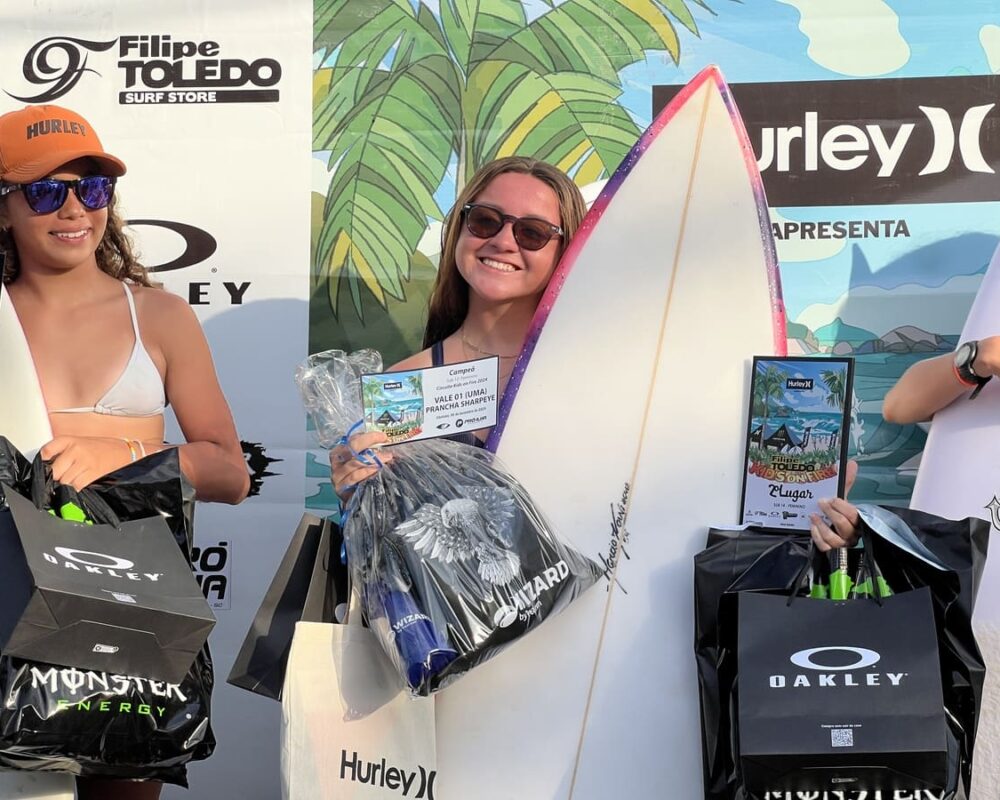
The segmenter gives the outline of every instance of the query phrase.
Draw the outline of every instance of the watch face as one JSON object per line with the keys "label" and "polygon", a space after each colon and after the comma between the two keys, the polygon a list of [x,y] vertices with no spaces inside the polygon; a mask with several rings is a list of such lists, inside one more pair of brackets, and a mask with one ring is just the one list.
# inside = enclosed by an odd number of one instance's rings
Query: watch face
{"label": "watch face", "polygon": [[955,351],[955,364],[960,367],[969,367],[973,350],[971,343],[965,342]]}

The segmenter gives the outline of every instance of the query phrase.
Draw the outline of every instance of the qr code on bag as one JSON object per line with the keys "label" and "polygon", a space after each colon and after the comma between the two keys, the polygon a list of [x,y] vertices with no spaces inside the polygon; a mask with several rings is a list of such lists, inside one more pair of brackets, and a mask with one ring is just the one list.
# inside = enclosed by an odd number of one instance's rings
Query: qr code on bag
{"label": "qr code on bag", "polygon": [[854,747],[853,730],[849,728],[835,728],[831,730],[831,743],[832,747]]}

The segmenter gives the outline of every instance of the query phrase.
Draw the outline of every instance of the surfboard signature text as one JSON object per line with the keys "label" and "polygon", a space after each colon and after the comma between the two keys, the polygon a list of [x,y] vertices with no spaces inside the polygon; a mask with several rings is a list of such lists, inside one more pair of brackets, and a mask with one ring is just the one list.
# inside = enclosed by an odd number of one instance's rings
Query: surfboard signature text
{"label": "surfboard signature text", "polygon": [[784,485],[771,483],[769,486],[769,493],[771,497],[779,497],[793,500],[812,499],[814,495],[810,489],[787,489]]}
{"label": "surfboard signature text", "polygon": [[625,548],[630,535],[625,525],[631,488],[629,483],[625,483],[619,502],[611,504],[611,534],[608,555],[600,554],[600,558],[604,566],[604,575],[609,581],[609,591],[612,577],[625,594],[628,594],[615,575],[616,569],[621,556],[631,559]]}

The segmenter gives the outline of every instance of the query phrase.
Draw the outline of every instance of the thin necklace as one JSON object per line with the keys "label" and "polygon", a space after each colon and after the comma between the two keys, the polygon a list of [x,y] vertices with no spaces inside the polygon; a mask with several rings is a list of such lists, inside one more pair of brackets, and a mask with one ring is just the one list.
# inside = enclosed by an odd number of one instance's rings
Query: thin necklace
{"label": "thin necklace", "polygon": [[464,347],[471,349],[481,354],[489,356],[494,356],[503,359],[515,359],[520,354],[506,355],[493,352],[483,349],[468,341],[464,333],[464,329],[460,329],[460,337]]}

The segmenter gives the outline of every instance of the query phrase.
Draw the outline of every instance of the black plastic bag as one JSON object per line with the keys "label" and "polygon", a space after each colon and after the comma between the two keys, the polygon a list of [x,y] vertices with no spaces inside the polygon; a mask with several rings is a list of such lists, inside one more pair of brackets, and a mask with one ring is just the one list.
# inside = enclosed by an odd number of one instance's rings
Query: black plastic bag
{"label": "black plastic bag", "polygon": [[[192,544],[195,497],[194,489],[182,474],[176,449],[169,448],[127,465],[99,479],[80,492],[55,481],[48,466],[39,455],[31,463],[4,437],[0,436],[0,484],[7,484],[40,508],[58,509],[69,502],[79,506],[88,518],[98,523],[117,525],[122,521],[158,515],[165,519],[185,557],[189,557]],[[0,510],[4,506],[0,488]]]}
{"label": "black plastic bag", "polygon": [[[0,691],[6,700],[0,710],[0,766],[22,769],[63,771],[86,776],[149,779],[187,786],[185,763],[210,757],[216,742],[210,726],[210,707],[214,678],[212,660],[206,644],[183,681],[177,685],[124,676],[61,667],[0,656]],[[111,473],[79,492],[52,479],[50,468],[38,457],[30,463],[4,438],[0,436],[0,480],[41,508],[60,514],[73,506],[94,522],[116,525],[123,521],[158,515],[164,517],[185,557],[189,557],[193,532],[194,490],[181,473],[176,449],[166,449]],[[0,513],[6,513],[4,500],[0,489]]]}
{"label": "black plastic bag", "polygon": [[348,508],[344,530],[353,585],[359,588],[365,615],[411,694],[425,696],[446,686],[466,672],[489,659],[557,613],[599,580],[602,568],[559,539],[523,487],[503,467],[493,455],[481,449],[452,441],[432,440],[401,444],[393,449],[393,461],[360,485]]}
{"label": "black plastic bag", "polygon": [[[374,452],[354,453],[357,458],[380,467],[376,474],[360,483],[348,504],[343,523],[352,586],[359,592],[363,614],[411,695],[425,696],[442,688],[490,658],[558,612],[598,581],[604,570],[561,540],[524,489],[492,453],[470,445],[438,438],[403,442],[392,448],[392,460],[384,464]],[[381,372],[381,355],[369,349],[353,353],[331,350],[309,356],[296,370],[296,380],[322,446],[349,448],[352,435],[364,427],[362,375]]]}
{"label": "black plastic bag", "polygon": [[305,513],[290,541],[285,554],[260,605],[227,679],[227,683],[276,700],[281,699],[287,665],[296,624],[300,621],[326,623],[335,623],[335,606],[347,602],[347,570],[340,557],[343,540],[339,527],[331,522]]}
{"label": "black plastic bag", "polygon": [[[976,593],[985,563],[990,525],[976,518],[953,522],[913,510],[861,506],[865,540],[889,585],[898,592],[927,587],[931,593],[938,639],[945,704],[951,732],[957,744],[950,769],[956,774],[960,768],[965,791],[969,791],[972,757],[985,671],[971,625]],[[705,800],[746,800],[751,797],[743,785],[739,765],[738,732],[734,723],[736,669],[736,596],[743,591],[786,593],[794,592],[814,556],[808,536],[751,530],[710,530],[706,549],[695,557],[695,643],[701,706]]]}

